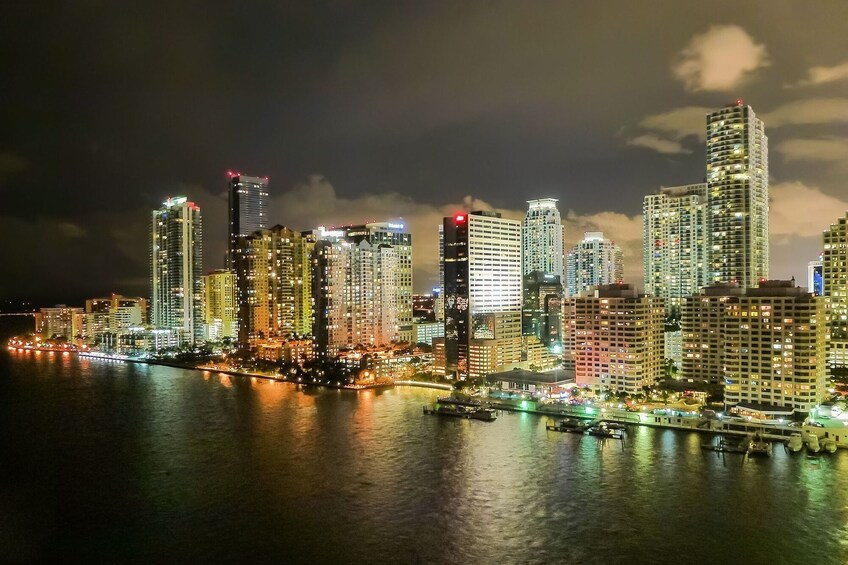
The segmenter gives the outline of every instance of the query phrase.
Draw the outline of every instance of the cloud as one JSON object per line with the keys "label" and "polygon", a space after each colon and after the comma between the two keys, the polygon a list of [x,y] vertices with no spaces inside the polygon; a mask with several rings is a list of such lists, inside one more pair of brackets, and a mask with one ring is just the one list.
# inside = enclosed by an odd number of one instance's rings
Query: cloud
{"label": "cloud", "polygon": [[684,148],[681,142],[672,140],[663,139],[653,134],[645,134],[628,140],[627,143],[629,145],[647,148],[658,152],[662,154],[688,154],[692,151]]}
{"label": "cloud", "polygon": [[821,66],[816,66],[809,69],[807,78],[800,81],[794,84],[790,84],[786,85],[787,88],[807,86],[819,85],[848,79],[848,61],[831,67]]}
{"label": "cloud", "polygon": [[782,155],[787,162],[798,161],[833,163],[848,167],[848,139],[842,138],[814,139],[792,139],[784,140],[776,146],[776,150]]}
{"label": "cloud", "polygon": [[773,243],[780,244],[793,237],[802,237],[821,236],[822,231],[828,227],[829,222],[848,211],[848,201],[825,194],[817,187],[808,186],[798,180],[770,185],[770,212],[769,229]]}
{"label": "cloud", "polygon": [[779,127],[787,125],[813,125],[837,123],[848,123],[848,98],[814,98],[790,102],[761,116],[767,127]]}
{"label": "cloud", "polygon": [[676,78],[682,81],[686,90],[693,92],[704,91],[729,91],[737,88],[750,78],[751,73],[770,64],[765,46],[756,43],[746,31],[737,25],[712,26],[705,33],[694,36],[672,64],[672,71]]}
{"label": "cloud", "polygon": [[663,113],[650,115],[642,119],[639,123],[643,128],[667,134],[677,141],[689,136],[694,135],[703,141],[706,137],[706,115],[715,110],[711,108],[695,106],[689,106],[674,109]]}

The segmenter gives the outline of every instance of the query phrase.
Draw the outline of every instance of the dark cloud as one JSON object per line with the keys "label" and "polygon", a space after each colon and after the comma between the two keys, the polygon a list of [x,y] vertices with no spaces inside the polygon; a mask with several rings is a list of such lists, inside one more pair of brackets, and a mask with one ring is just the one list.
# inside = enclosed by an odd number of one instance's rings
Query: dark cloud
{"label": "dark cloud", "polygon": [[[842,76],[848,49],[843,37],[848,5],[840,0],[817,2],[815,9],[792,0],[757,3],[719,1],[685,6],[676,1],[587,3],[480,1],[423,3],[274,1],[237,3],[202,0],[130,3],[99,0],[8,2],[0,25],[0,64],[5,87],[0,90],[0,239],[25,242],[39,253],[18,252],[5,246],[0,259],[0,298],[25,295],[47,301],[71,301],[104,291],[146,292],[149,212],[167,196],[183,192],[203,207],[207,267],[221,264],[226,226],[224,191],[227,168],[269,176],[276,204],[331,187],[334,206],[310,211],[275,205],[276,220],[301,228],[386,214],[412,216],[421,227],[471,194],[494,207],[519,213],[530,196],[554,196],[578,218],[595,218],[614,239],[624,242],[632,264],[640,264],[634,231],[644,194],[659,187],[702,180],[704,168],[699,114],[741,96],[764,116],[772,145],[771,172],[775,183],[797,182],[836,199],[845,191],[841,168],[810,159],[810,141],[848,139],[848,123],[841,118],[848,92]],[[774,275],[801,274],[809,249],[781,234]],[[432,250],[425,248],[416,262],[417,287],[426,289],[433,277]],[[721,73],[728,54],[718,36],[731,38],[744,53],[729,75]],[[620,218],[622,233],[606,218]],[[416,235],[418,241],[433,241],[430,233]],[[315,173],[333,181],[316,184]],[[822,228],[835,218],[821,217]]]}

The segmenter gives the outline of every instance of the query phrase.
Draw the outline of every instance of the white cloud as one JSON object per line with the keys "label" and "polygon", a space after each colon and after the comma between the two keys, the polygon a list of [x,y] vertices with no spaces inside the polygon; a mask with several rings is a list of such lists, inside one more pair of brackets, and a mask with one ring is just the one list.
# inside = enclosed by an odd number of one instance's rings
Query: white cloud
{"label": "white cloud", "polygon": [[672,64],[672,71],[688,91],[730,91],[742,85],[750,76],[752,72],[769,65],[768,56],[764,45],[756,43],[746,31],[737,25],[721,25],[712,27],[704,33],[694,36]]}
{"label": "white cloud", "polygon": [[792,181],[770,185],[770,210],[769,229],[773,243],[780,243],[788,238],[818,236],[826,229],[831,221],[848,211],[848,201],[825,194],[819,188],[808,186],[798,181]]}
{"label": "white cloud", "polygon": [[795,101],[785,104],[772,111],[761,116],[767,127],[779,127],[787,125],[798,125],[844,123],[848,123],[848,98],[816,98]]}
{"label": "white cloud", "polygon": [[831,67],[821,66],[816,66],[809,69],[807,78],[800,81],[792,85],[785,85],[788,87],[795,87],[819,85],[848,79],[848,61]]}
{"label": "white cloud", "polygon": [[662,154],[688,154],[692,152],[685,148],[679,141],[664,139],[652,134],[645,134],[628,140],[627,143],[629,145],[647,148],[658,152]]}
{"label": "white cloud", "polygon": [[690,106],[673,109],[667,112],[647,116],[638,123],[643,128],[666,134],[678,141],[688,136],[694,135],[703,141],[706,136],[706,115],[714,109],[705,107]]}
{"label": "white cloud", "polygon": [[805,161],[834,163],[848,166],[848,139],[842,138],[816,139],[806,139],[794,138],[783,141],[776,146],[776,150],[783,156],[786,161]]}

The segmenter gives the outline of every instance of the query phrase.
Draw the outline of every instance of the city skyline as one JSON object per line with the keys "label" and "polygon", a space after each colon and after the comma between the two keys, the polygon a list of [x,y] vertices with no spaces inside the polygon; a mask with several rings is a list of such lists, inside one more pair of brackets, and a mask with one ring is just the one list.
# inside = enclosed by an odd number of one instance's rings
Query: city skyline
{"label": "city skyline", "polygon": [[[838,23],[848,14],[844,4],[831,3],[828,18],[785,2],[769,12],[731,3],[735,20],[719,19],[723,10],[696,6],[677,16],[673,28],[627,4],[607,13],[596,8],[500,6],[515,29],[492,39],[487,9],[481,5],[419,7],[401,14],[368,7],[363,18],[345,24],[345,10],[316,14],[253,7],[238,15],[281,30],[330,21],[349,31],[332,38],[275,33],[270,43],[240,42],[209,30],[231,15],[212,8],[207,20],[186,25],[179,13],[164,30],[154,25],[161,14],[99,13],[112,23],[94,31],[85,47],[63,42],[68,55],[60,58],[57,42],[28,41],[18,57],[6,62],[11,86],[3,94],[7,140],[0,149],[0,186],[5,198],[0,237],[26,239],[41,251],[42,262],[32,262],[24,250],[6,249],[0,298],[33,299],[40,303],[78,302],[90,294],[144,294],[146,264],[144,215],[170,194],[186,194],[203,209],[207,227],[204,272],[223,266],[227,237],[226,170],[271,177],[268,222],[300,229],[403,217],[416,235],[415,291],[438,285],[436,224],[459,210],[494,208],[508,218],[521,219],[527,198],[559,198],[568,248],[586,231],[604,231],[624,249],[628,282],[641,282],[641,201],[659,188],[703,181],[704,116],[741,97],[764,120],[771,147],[771,278],[803,280],[807,263],[821,253],[820,236],[832,220],[826,211],[848,208],[841,177],[847,149],[848,97],[844,67],[848,54]],[[15,25],[2,40],[13,47],[25,45],[22,30],[69,29],[92,16],[82,8],[45,19],[44,26],[28,26],[32,13],[9,14]],[[79,74],[90,79],[78,107],[54,120],[41,118],[40,106],[68,107],[53,96],[60,79]],[[577,32],[574,24],[589,19],[617,34],[616,47]],[[196,29],[191,48],[170,61],[158,46],[178,41],[187,28]],[[220,74],[260,79],[249,100]],[[44,57],[56,61],[56,76],[35,75]],[[432,53],[421,47],[437,34],[445,45]],[[121,34],[130,32],[137,48],[128,53]],[[116,65],[112,51],[119,47],[129,65]],[[415,94],[427,84],[435,85],[430,98]],[[27,201],[34,193],[44,195],[37,208]],[[793,213],[802,203],[810,211],[801,219]],[[433,57],[450,48],[452,57]],[[406,68],[425,68],[420,77]],[[275,52],[295,53],[280,59]]]}

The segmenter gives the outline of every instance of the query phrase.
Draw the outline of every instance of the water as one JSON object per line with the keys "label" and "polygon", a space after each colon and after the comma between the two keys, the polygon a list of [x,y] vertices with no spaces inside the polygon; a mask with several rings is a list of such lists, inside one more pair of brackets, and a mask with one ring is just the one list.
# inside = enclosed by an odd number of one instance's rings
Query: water
{"label": "water", "polygon": [[848,563],[848,451],[814,460],[777,449],[771,460],[720,459],[699,449],[701,435],[637,428],[626,450],[611,442],[602,448],[594,438],[546,432],[543,417],[505,414],[492,424],[421,415],[421,405],[435,398],[435,391],[405,388],[383,391],[298,390],[294,385],[42,353],[0,353],[0,562],[183,562],[644,563]]}

